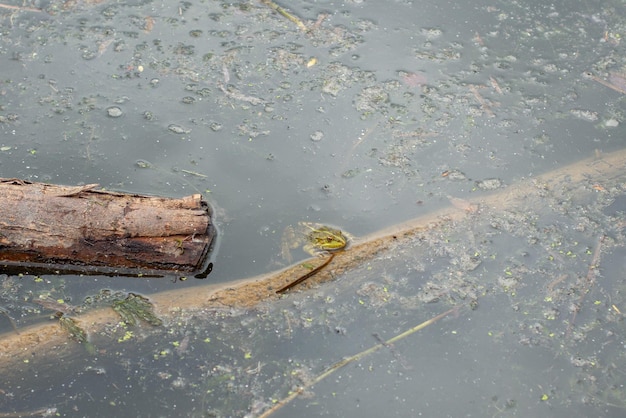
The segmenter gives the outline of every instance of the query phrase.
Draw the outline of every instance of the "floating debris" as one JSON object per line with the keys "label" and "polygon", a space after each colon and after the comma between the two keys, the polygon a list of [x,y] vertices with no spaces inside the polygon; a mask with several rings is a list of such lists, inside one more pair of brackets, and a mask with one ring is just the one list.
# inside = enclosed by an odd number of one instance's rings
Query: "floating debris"
{"label": "floating debris", "polygon": [[120,117],[123,115],[123,111],[119,107],[115,106],[110,106],[112,107],[107,108],[107,114],[109,117],[116,118]]}
{"label": "floating debris", "polygon": [[305,32],[308,30],[305,24],[296,16],[292,13],[283,8],[270,0],[261,0],[261,3],[267,6],[275,11],[293,23],[301,30]]}
{"label": "floating debris", "polygon": [[496,178],[489,178],[491,179],[487,179],[476,181],[475,183],[477,188],[479,189],[488,191],[493,190],[499,189],[502,185],[502,181],[500,179]]}
{"label": "floating debris", "polygon": [[191,132],[191,130],[190,129],[186,129],[178,125],[174,124],[170,124],[168,127],[168,130],[176,134],[187,134]]}
{"label": "floating debris", "polygon": [[569,112],[576,118],[588,121],[593,122],[597,121],[599,118],[599,116],[597,112],[585,109],[573,109]]}
{"label": "floating debris", "polygon": [[324,134],[323,132],[318,130],[319,131],[316,131],[310,135],[310,139],[314,142],[318,142],[322,140],[324,138]]}
{"label": "floating debris", "polygon": [[47,309],[67,315],[80,313],[81,309],[79,307],[67,304],[65,301],[59,300],[54,300],[48,296],[45,297],[33,299],[33,303],[35,303]]}
{"label": "floating debris", "polygon": [[68,332],[71,338],[77,342],[82,343],[87,343],[87,335],[85,331],[78,325],[77,321],[70,317],[66,315],[61,313],[59,316],[59,323],[62,329]]}
{"label": "floating debris", "polygon": [[153,306],[147,298],[130,292],[126,298],[114,301],[112,306],[113,310],[120,315],[122,319],[127,325],[134,326],[138,320],[142,320],[152,325],[157,326],[162,325],[162,320],[155,315],[153,311]]}
{"label": "floating debris", "polygon": [[138,159],[135,163],[135,165],[139,168],[145,169],[147,168],[151,168],[153,167],[151,163],[145,160]]}
{"label": "floating debris", "polygon": [[227,88],[224,84],[218,81],[218,88],[228,97],[232,99],[249,103],[254,106],[261,104],[266,104],[267,102],[263,99],[251,96],[246,95],[242,93],[237,89],[233,86],[229,85]]}

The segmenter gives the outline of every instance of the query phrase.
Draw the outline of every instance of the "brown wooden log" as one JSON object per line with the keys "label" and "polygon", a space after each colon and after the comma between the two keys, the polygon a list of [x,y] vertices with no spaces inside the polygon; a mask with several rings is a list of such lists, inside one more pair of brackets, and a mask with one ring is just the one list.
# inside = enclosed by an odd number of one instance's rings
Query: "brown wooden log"
{"label": "brown wooden log", "polygon": [[97,184],[71,187],[0,178],[0,271],[19,269],[31,272],[40,269],[54,271],[132,275],[161,275],[174,272],[197,272],[203,269],[215,231],[211,221],[211,210],[200,194],[177,199],[97,190]]}

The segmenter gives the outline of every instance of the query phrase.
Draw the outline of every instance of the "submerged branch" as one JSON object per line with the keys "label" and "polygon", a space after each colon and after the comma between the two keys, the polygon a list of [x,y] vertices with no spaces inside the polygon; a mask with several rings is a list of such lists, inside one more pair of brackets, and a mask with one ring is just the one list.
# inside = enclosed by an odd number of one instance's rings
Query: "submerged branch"
{"label": "submerged branch", "polygon": [[415,326],[386,341],[381,341],[377,344],[363,351],[342,360],[334,364],[325,371],[309,382],[295,391],[285,398],[276,403],[273,407],[258,417],[261,418],[266,418],[287,404],[309,388],[320,382],[338,370],[349,364],[359,360],[368,355],[372,354],[382,348],[387,347],[394,343],[415,333],[433,324],[443,318],[452,313],[458,312],[459,307],[455,307]]}
{"label": "submerged branch", "polygon": [[42,12],[42,9],[29,7],[23,6],[7,5],[9,4],[0,3],[0,8],[8,9],[12,10],[23,11],[38,12]]}
{"label": "submerged branch", "polygon": [[276,291],[277,294],[281,294],[301,283],[307,279],[315,275],[325,267],[331,262],[335,255],[334,253],[331,253],[327,260],[322,264],[317,267],[308,273],[288,284]]}
{"label": "submerged branch", "polygon": [[[591,184],[603,178],[623,175],[623,168],[626,163],[626,149],[601,156],[596,156],[521,182],[487,196],[471,199],[469,203],[481,206],[474,214],[451,206],[394,226],[353,242],[350,248],[336,254],[330,268],[323,269],[308,280],[313,284],[330,281],[344,273],[351,271],[371,261],[380,253],[411,241],[428,231],[447,226],[466,217],[481,216],[486,211],[509,210],[523,203],[527,204],[533,199],[540,201],[546,189],[558,194],[566,193],[573,187],[578,187],[582,181]],[[154,305],[156,315],[166,320],[169,315],[180,310],[209,309],[228,307],[248,308],[267,300],[276,300],[281,297],[275,291],[309,272],[300,263],[276,272],[225,283],[213,284],[166,291],[150,295],[150,300]],[[58,327],[50,324],[38,324],[21,330],[20,336],[12,332],[4,334],[0,340],[0,369],[24,360],[31,352],[45,353],[49,347],[66,341],[67,335],[58,332]],[[88,332],[98,332],[109,322],[119,320],[113,310],[107,308],[90,311],[77,316]]]}
{"label": "submerged branch", "polygon": [[286,10],[274,2],[270,0],[260,0],[261,3],[267,6],[292,22],[301,30],[305,32],[309,30],[308,29],[301,19]]}
{"label": "submerged branch", "polygon": [[585,287],[581,289],[581,294],[575,306],[577,306],[572,313],[565,335],[566,339],[570,337],[573,327],[574,327],[577,314],[582,308],[584,298],[591,290],[595,283],[595,279],[599,268],[602,250],[602,245],[605,238],[604,234],[600,236],[597,241],[593,256],[587,272]]}

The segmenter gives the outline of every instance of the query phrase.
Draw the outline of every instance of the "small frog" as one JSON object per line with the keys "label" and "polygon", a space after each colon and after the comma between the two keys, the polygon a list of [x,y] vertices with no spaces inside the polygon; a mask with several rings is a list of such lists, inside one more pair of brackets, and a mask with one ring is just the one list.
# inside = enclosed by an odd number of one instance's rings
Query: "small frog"
{"label": "small frog", "polygon": [[283,233],[282,242],[282,257],[290,263],[292,263],[291,250],[303,245],[303,250],[309,254],[316,255],[326,252],[331,252],[341,250],[345,248],[348,242],[348,237],[341,230],[320,224],[308,222],[299,222],[297,226],[288,226]]}

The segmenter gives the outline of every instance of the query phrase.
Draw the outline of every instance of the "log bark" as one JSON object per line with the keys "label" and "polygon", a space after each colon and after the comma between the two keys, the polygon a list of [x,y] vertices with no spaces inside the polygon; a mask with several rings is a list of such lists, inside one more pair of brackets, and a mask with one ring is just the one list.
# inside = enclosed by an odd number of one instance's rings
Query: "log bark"
{"label": "log bark", "polygon": [[38,270],[89,273],[151,276],[182,272],[198,272],[203,269],[215,232],[211,220],[210,206],[197,194],[181,198],[157,197],[98,190],[96,184],[71,187],[32,182],[16,179],[0,179],[0,272],[20,270],[32,272]]}

